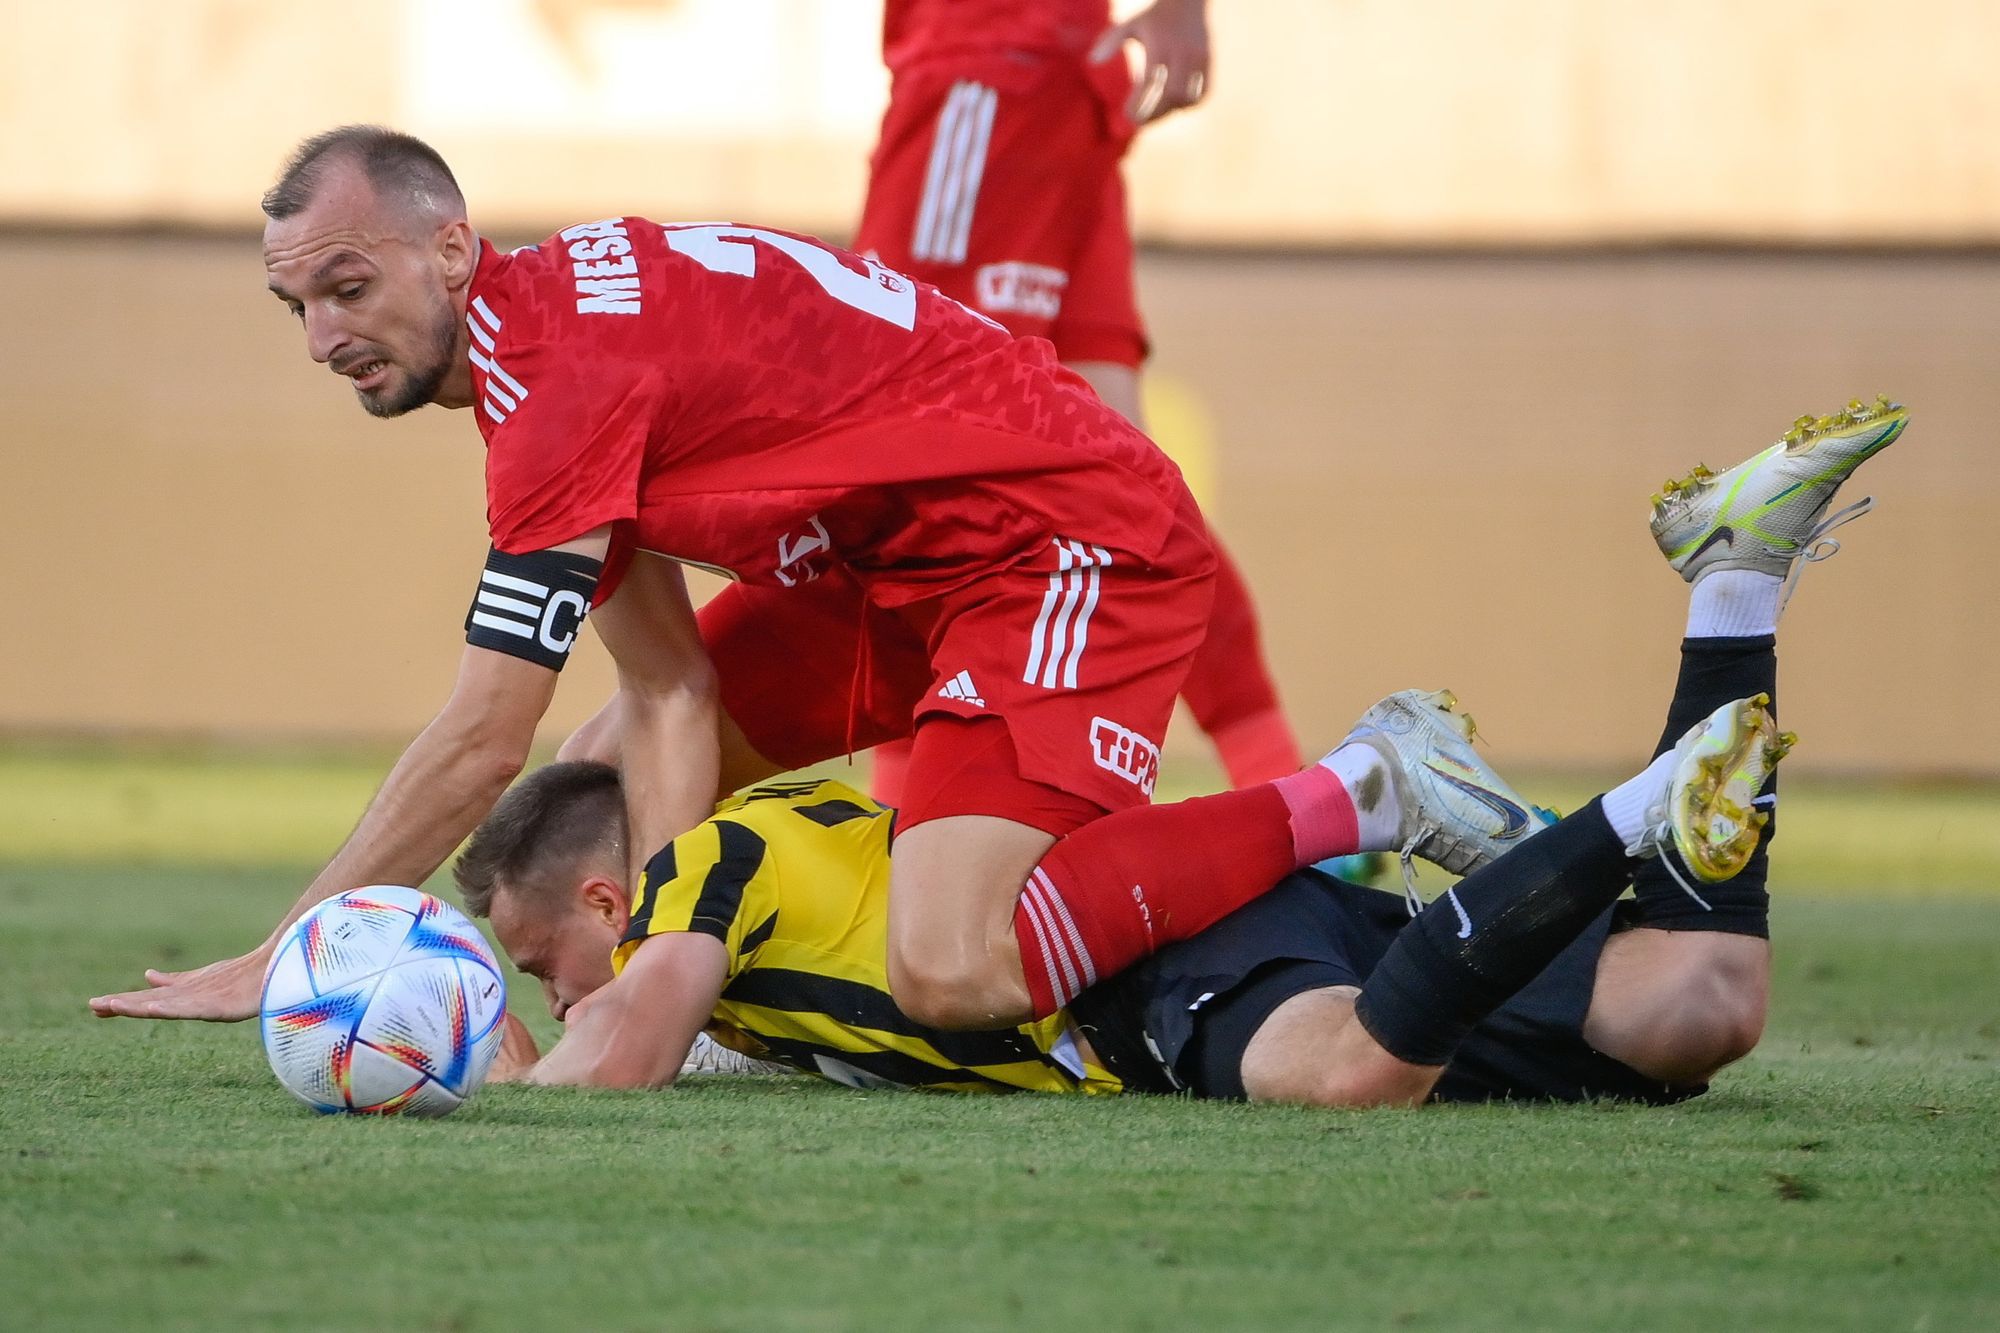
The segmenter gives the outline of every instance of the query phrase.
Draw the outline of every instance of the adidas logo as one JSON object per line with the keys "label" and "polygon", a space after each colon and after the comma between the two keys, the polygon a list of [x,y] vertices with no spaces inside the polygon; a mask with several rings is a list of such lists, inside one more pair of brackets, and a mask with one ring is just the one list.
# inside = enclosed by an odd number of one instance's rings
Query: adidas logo
{"label": "adidas logo", "polygon": [[967,671],[962,670],[944,684],[937,693],[941,697],[957,701],[981,708],[986,707],[986,701],[980,696]]}

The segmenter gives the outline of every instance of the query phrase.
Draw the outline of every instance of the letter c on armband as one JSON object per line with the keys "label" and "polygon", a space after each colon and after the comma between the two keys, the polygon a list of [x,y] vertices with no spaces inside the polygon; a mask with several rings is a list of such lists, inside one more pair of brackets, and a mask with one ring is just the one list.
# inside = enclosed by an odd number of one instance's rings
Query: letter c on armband
{"label": "letter c on armband", "polygon": [[465,624],[467,643],[520,658],[560,672],[574,646],[602,569],[602,561],[574,552],[542,551],[515,555],[491,550]]}

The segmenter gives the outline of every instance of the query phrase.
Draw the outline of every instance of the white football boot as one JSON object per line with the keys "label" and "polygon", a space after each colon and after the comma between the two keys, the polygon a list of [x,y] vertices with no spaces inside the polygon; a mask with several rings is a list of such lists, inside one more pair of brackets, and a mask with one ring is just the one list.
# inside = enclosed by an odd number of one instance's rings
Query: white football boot
{"label": "white football boot", "polygon": [[1680,876],[1675,860],[1706,884],[1726,881],[1740,872],[1755,852],[1770,813],[1755,806],[1770,773],[1796,743],[1796,735],[1778,732],[1766,695],[1760,694],[1723,705],[1688,731],[1675,746],[1673,764],[1663,767],[1660,788],[1646,807],[1641,834],[1625,848],[1628,855],[1648,858],[1671,848],[1679,855],[1662,861],[1685,891],[1707,907],[1696,888]]}
{"label": "white football boot", "polygon": [[784,1064],[758,1060],[721,1045],[706,1033],[698,1033],[678,1077],[718,1075],[790,1075],[800,1071]]}
{"label": "white football boot", "polygon": [[1861,463],[1896,440],[1907,425],[1907,409],[1880,396],[1869,406],[1858,400],[1828,417],[1800,416],[1783,438],[1752,458],[1719,475],[1700,465],[1685,477],[1669,481],[1653,498],[1651,531],[1672,566],[1690,584],[1714,569],[1746,569],[1784,577],[1796,573],[1795,561],[1820,561],[1840,549],[1826,534],[1873,508],[1872,496],[1825,517],[1836,490]]}
{"label": "white football boot", "polygon": [[1502,779],[1471,746],[1477,729],[1470,715],[1455,711],[1457,700],[1450,691],[1405,690],[1389,696],[1367,710],[1342,744],[1363,743],[1378,752],[1390,771],[1401,806],[1400,851],[1406,897],[1413,915],[1424,905],[1416,891],[1412,857],[1420,857],[1452,873],[1463,875],[1484,866],[1556,819],[1554,813],[1532,805]]}

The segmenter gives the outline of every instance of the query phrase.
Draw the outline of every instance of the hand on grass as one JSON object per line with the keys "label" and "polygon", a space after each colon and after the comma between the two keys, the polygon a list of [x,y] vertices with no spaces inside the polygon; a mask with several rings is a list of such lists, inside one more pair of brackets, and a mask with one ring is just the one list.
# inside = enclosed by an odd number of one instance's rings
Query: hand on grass
{"label": "hand on grass", "polygon": [[1126,41],[1137,41],[1142,47],[1144,68],[1125,110],[1135,125],[1143,126],[1174,111],[1198,104],[1207,92],[1210,63],[1210,49],[1205,14],[1205,0],[1157,0],[1150,7],[1104,31],[1091,51],[1091,59],[1099,63],[1118,56]]}
{"label": "hand on grass", "polygon": [[91,998],[89,1005],[98,1017],[124,1017],[228,1022],[246,1020],[257,1014],[266,960],[262,950],[185,972],[167,972],[149,968],[144,975],[150,988]]}

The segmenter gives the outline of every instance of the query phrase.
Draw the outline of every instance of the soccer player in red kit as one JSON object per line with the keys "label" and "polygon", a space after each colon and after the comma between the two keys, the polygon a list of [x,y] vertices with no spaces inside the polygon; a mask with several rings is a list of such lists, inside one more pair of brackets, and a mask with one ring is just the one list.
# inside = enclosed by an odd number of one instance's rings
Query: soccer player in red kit
{"label": "soccer player in red kit", "polygon": [[[1105,401],[1141,427],[1140,370],[1149,349],[1134,291],[1134,254],[1119,163],[1138,126],[1199,101],[1206,88],[1209,58],[1204,0],[1161,0],[1114,28],[1108,0],[888,0],[884,14],[884,58],[894,76],[855,248],[946,293],[1022,335],[1048,338],[1064,364],[1085,378]],[[1296,771],[1303,761],[1262,652],[1250,589],[1221,544],[1209,633],[1181,688],[1192,715],[1215,745],[1233,786],[1246,786]],[[908,744],[896,741],[875,750],[874,794],[886,804],[900,805]],[[1145,52],[1145,75],[1136,90],[1121,49],[1131,39]]]}
{"label": "soccer player in red kit", "polygon": [[[485,438],[491,551],[465,624],[467,645],[451,697],[398,761],[348,840],[293,910],[362,883],[422,884],[476,825],[522,766],[586,612],[617,664],[619,691],[591,734],[623,770],[635,880],[648,854],[711,814],[717,794],[798,765],[913,732],[910,798],[900,816],[890,892],[888,978],[910,1017],[938,1027],[1006,1027],[1058,1009],[1091,982],[1212,923],[1302,864],[1424,836],[1380,753],[1357,742],[1278,782],[1149,809],[1170,704],[1208,625],[1215,556],[1178,471],[1150,441],[1057,364],[1047,342],[1017,338],[930,287],[804,237],[733,224],[662,225],[627,216],[570,227],[539,245],[503,254],[477,236],[447,165],[422,142],[366,125],[309,139],[264,199],[268,286],[301,321],[309,355],[346,379],[371,414],[392,417],[428,403],[471,409]],[[252,1015],[275,935],[251,953],[184,974],[149,973],[156,989],[94,999],[99,1014],[236,1019]],[[720,568],[738,579],[695,620],[680,565]],[[630,989],[640,996],[713,981],[664,967]]]}

